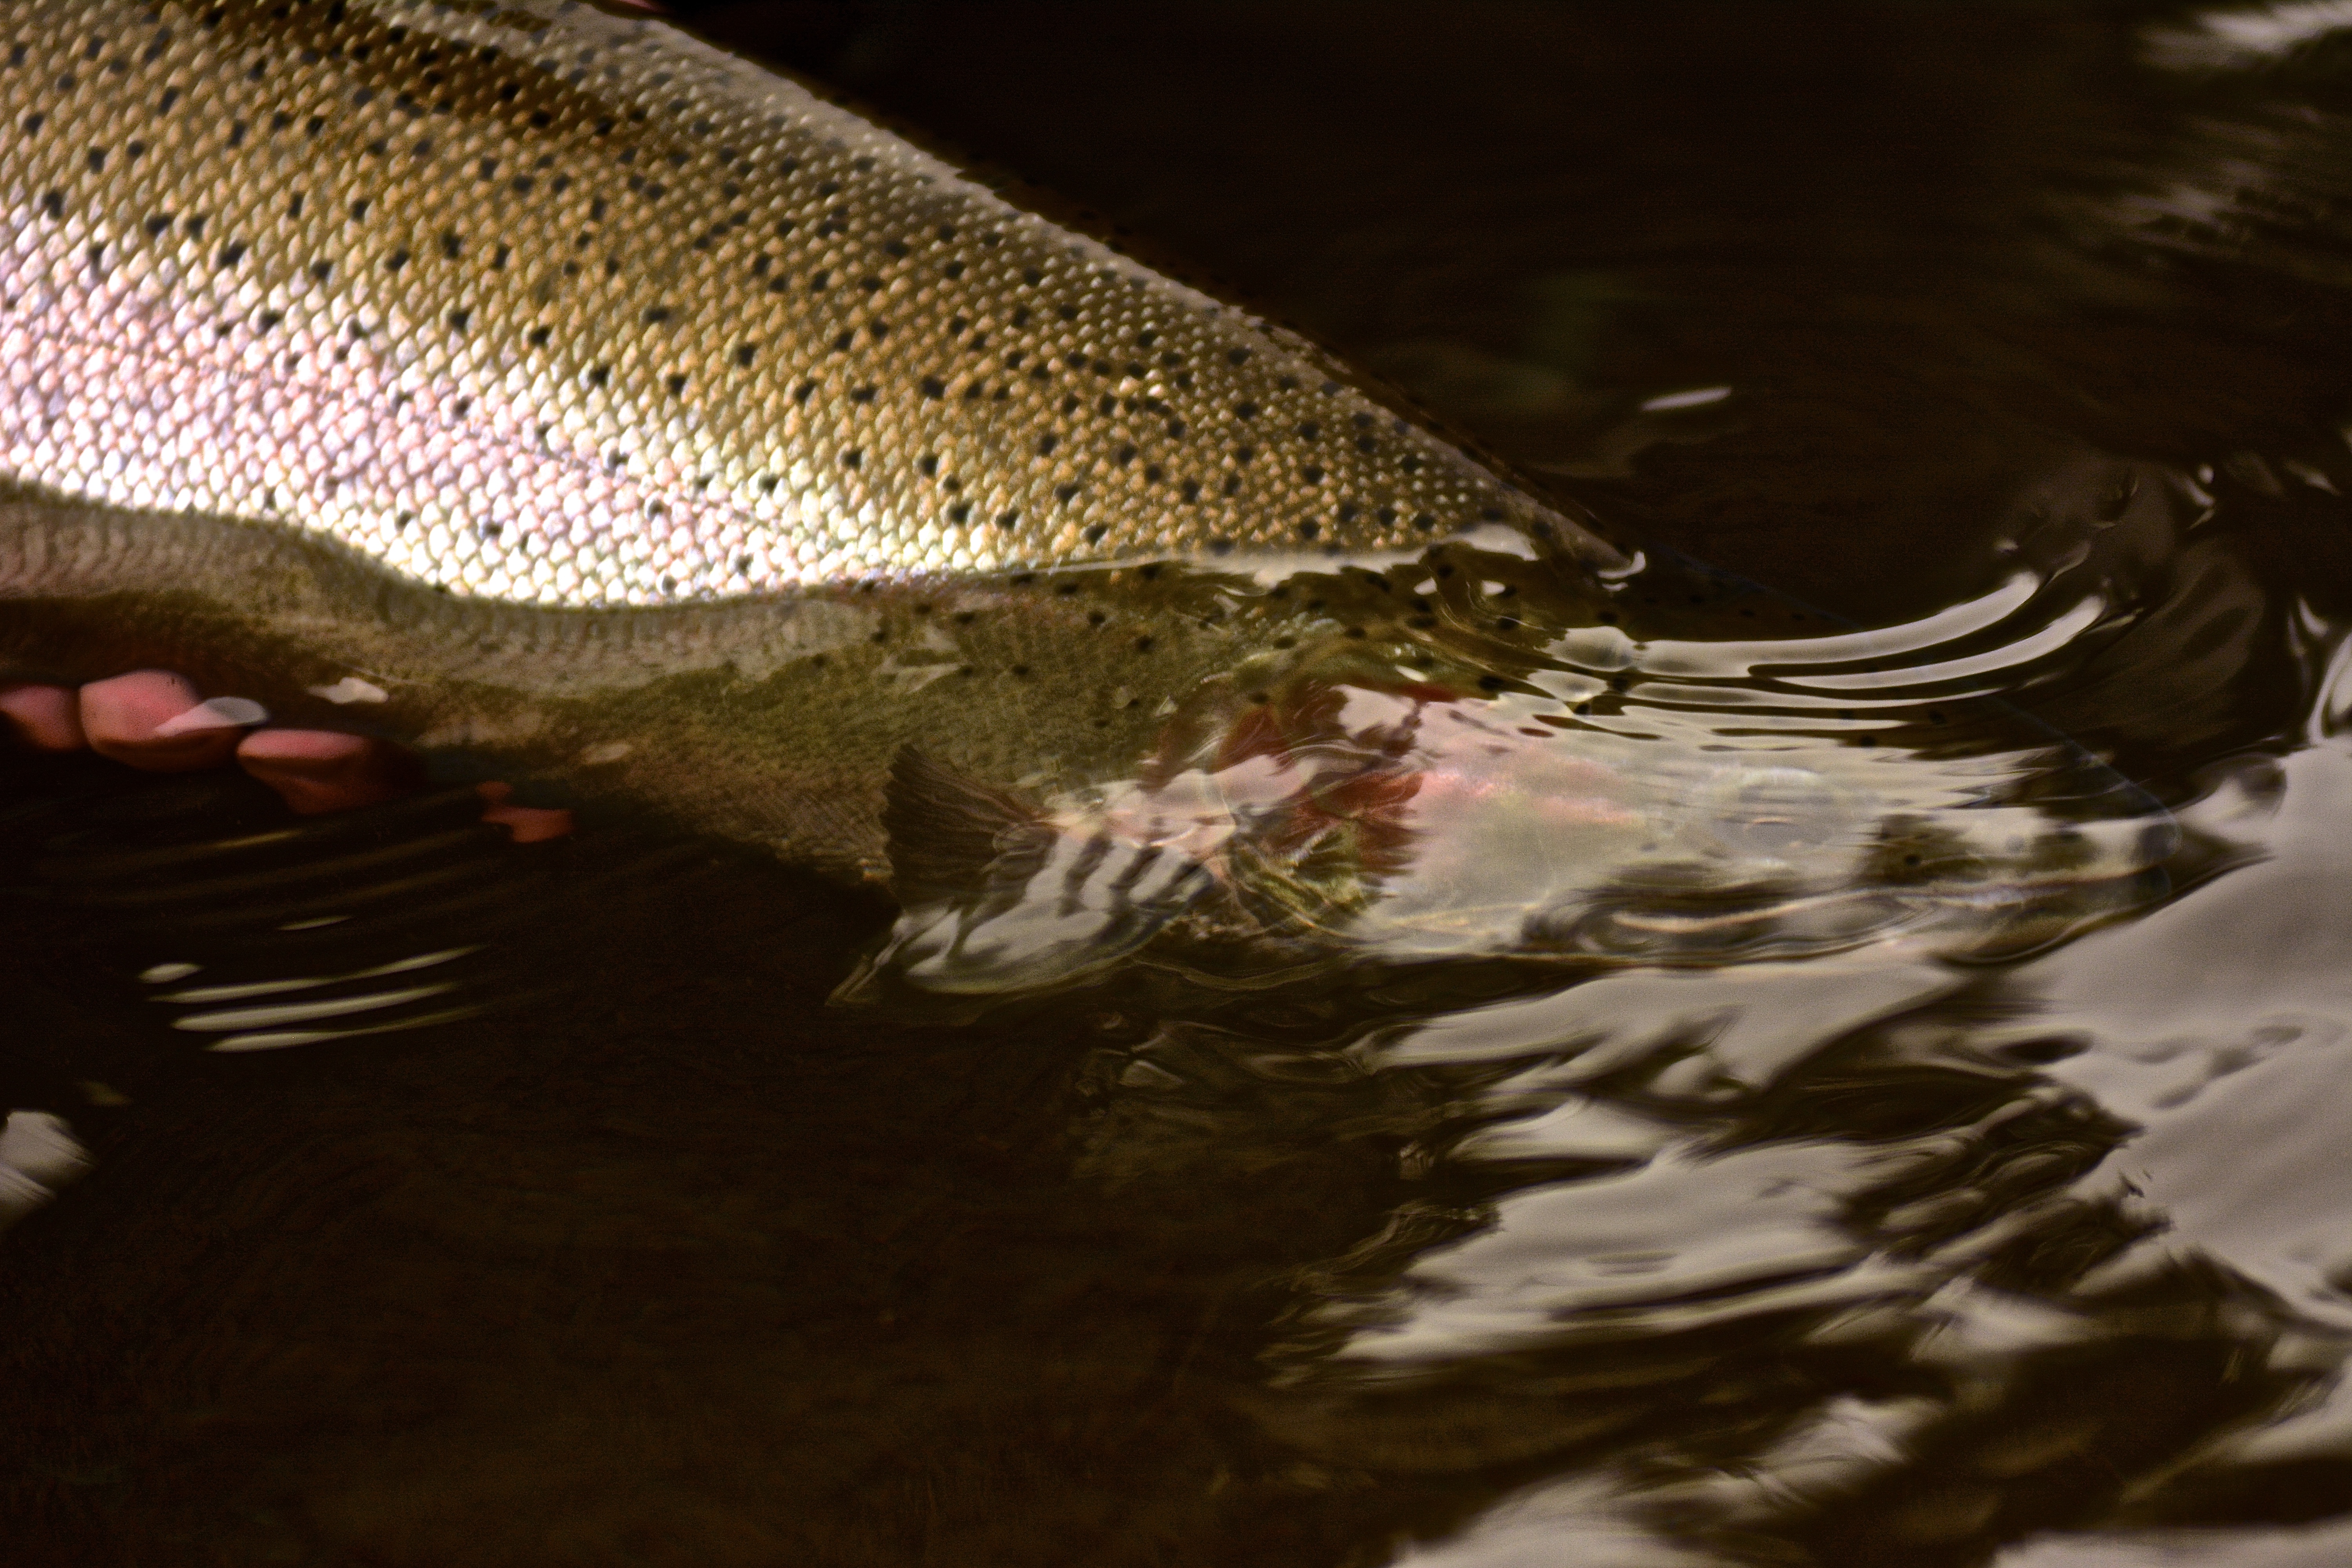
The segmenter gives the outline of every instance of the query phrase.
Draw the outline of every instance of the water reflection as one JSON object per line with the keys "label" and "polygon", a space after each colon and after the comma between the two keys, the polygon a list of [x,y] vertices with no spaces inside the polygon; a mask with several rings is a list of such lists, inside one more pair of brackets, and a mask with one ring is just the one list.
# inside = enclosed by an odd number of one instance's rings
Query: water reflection
{"label": "water reflection", "polygon": [[[1698,37],[1747,26],[1738,7],[1679,36],[1643,87],[1699,72],[1737,166],[1698,198],[1669,164],[1639,162],[1613,206],[1583,142],[1622,121],[1631,158],[1671,159],[1674,120],[1605,89],[1637,47],[1609,55],[1576,136],[1444,142],[1418,61],[1370,128],[1376,205],[1416,167],[1379,127],[1426,136],[1447,223],[1327,226],[1378,264],[1439,231],[1412,284],[1446,298],[1444,331],[1318,322],[1354,349],[1391,332],[1451,406],[1687,548],[1833,605],[1857,631],[1659,552],[1608,602],[1564,602],[1525,558],[1468,545],[1447,575],[1325,573],[1333,595],[1426,597],[1433,626],[1396,647],[1314,646],[1192,700],[1151,769],[1087,798],[984,802],[938,778],[926,820],[981,826],[878,968],[898,1013],[819,1005],[886,916],[751,866],[589,855],[520,860],[465,799],[262,842],[286,821],[187,782],[4,829],[58,841],[5,945],[30,1079],[86,1126],[97,1170],[10,1236],[7,1497],[72,1559],[261,1560],[1116,1563],[2334,1568],[2352,1481],[2346,1179],[2348,535],[2336,202],[2347,144],[2325,47],[2301,46],[2243,77],[2106,76],[2098,19],[1843,15],[1775,54]],[[1793,69],[1807,90],[1884,96],[1886,117],[1816,138],[1738,94]],[[294,1050],[200,1055],[208,1039],[372,1027],[403,1028]],[[1320,26],[1298,79],[1344,79],[1369,28]],[[1514,345],[1479,314],[1531,278],[1550,319]],[[1943,174],[1906,138],[1965,108],[1977,143]],[[1547,54],[1529,71],[1480,95],[1573,107]],[[1263,219],[1223,164],[1200,223]],[[174,834],[238,851],[109,868],[104,852],[167,850]],[[925,124],[967,75],[961,54],[901,108]],[[2024,86],[1996,31],[2071,67]],[[1236,102],[1237,168],[1282,144]],[[1529,189],[1571,220],[1580,250],[1527,214]],[[1916,39],[1848,58],[1831,38]],[[1264,231],[1313,255],[1307,222]]]}
{"label": "water reflection", "polygon": [[[1375,1472],[1433,1473],[1541,1461],[1549,1478],[1445,1545],[1414,1549],[1402,1562],[1757,1563],[1776,1541],[1827,1562],[1967,1561],[2030,1521],[2102,1513],[2154,1516],[2343,1463],[2345,1356],[2352,1348],[2352,1245],[2340,1133],[2352,1109],[2352,930],[2336,918],[2352,804],[2352,640],[2303,615],[2315,693],[2300,745],[2221,770],[2179,819],[2206,847],[2207,877],[2158,910],[2030,960],[1985,970],[1899,944],[1824,960],[1616,973],[1561,991],[1375,1029],[1338,1048],[1370,1085],[1421,1079],[1411,1198],[1359,1247],[1304,1274],[1260,1410],[1273,1430],[1328,1463]],[[2325,1547],[2284,1533],[2213,1545],[2313,1562]],[[2147,1561],[2201,1561],[2194,1536],[2179,1549],[2149,1538]],[[1149,1049],[1121,1082],[1164,1094]],[[2013,1553],[2018,1564],[2074,1561],[2056,1543]],[[2165,1483],[2119,1489],[2116,1473],[2151,1465]],[[1462,1086],[1433,1104],[1431,1081]]]}
{"label": "water reflection", "polygon": [[[1709,637],[1700,628],[1821,622],[1757,589],[1668,561],[1590,580],[1520,552],[1463,542],[1390,570],[1282,573],[1262,593],[1304,598],[1347,620],[1372,589],[1412,612],[1395,640],[1347,635],[1251,661],[1170,706],[1160,745],[1137,777],[1032,804],[967,786],[917,756],[900,762],[889,821],[908,913],[845,1000],[903,984],[935,993],[1004,996],[1068,984],[1128,956],[1197,970],[1202,945],[1262,964],[1277,949],[1290,967],[1518,953],[1586,963],[1695,963],[1832,951],[1900,937],[1980,955],[2031,949],[2157,894],[2175,836],[2158,803],[1995,696],[2084,663],[2137,617],[2137,584],[2078,572],[2092,546],[1917,622],[1837,636]],[[2184,481],[2123,496],[2102,529],[2145,511],[2162,521],[2210,499]]]}

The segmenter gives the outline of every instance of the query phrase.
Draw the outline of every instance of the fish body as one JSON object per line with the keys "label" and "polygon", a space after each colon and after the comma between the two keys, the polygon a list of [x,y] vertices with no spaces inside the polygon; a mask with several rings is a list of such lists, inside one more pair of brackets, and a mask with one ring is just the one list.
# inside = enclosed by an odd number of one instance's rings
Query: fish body
{"label": "fish body", "polygon": [[[164,662],[293,721],[368,729],[500,773],[539,774],[851,878],[898,870],[909,943],[1016,954],[996,969],[1051,981],[1207,901],[1267,929],[1375,931],[1411,951],[1586,941],[1591,910],[1727,897],[1769,932],[1840,888],[1921,881],[1880,864],[1916,821],[2006,798],[2042,763],[2045,737],[1892,745],[1925,721],[1717,686],[1692,710],[1680,675],[1645,709],[1635,640],[1672,626],[1633,557],[1384,403],[1307,342],[1036,216],[814,91],[655,22],[565,0],[28,0],[0,18],[0,676],[81,679]],[[929,793],[965,853],[933,855],[892,781],[959,780]],[[2029,832],[1988,862],[2015,877],[2052,862],[2049,837]],[[1045,946],[989,936],[1009,910]],[[1100,918],[1028,921],[1039,900]],[[962,893],[909,866],[968,873]]]}
{"label": "fish body", "polygon": [[[835,868],[877,868],[882,783],[897,749],[914,741],[983,779],[1079,779],[1132,757],[1170,700],[1238,648],[1341,633],[1334,618],[1261,600],[1270,560],[1411,559],[1432,541],[1486,528],[1610,560],[1608,548],[1368,395],[1304,342],[1031,214],[812,91],[652,21],[549,0],[504,6],[401,0],[271,5],[35,0],[0,21],[0,592],[19,669],[96,673],[134,627],[142,657],[190,662],[289,715],[323,716],[320,691],[355,679],[388,700],[334,716],[532,769],[585,772],[706,826]],[[1183,589],[1150,590],[1138,568],[1189,564]]]}

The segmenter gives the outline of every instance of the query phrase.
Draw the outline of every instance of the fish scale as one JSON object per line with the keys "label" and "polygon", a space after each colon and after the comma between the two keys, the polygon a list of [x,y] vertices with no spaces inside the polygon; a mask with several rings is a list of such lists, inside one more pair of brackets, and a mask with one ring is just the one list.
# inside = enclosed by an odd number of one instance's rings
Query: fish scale
{"label": "fish scale", "polygon": [[13,8],[0,47],[5,236],[0,246],[0,468],[41,490],[112,506],[252,519],[333,539],[408,578],[457,594],[548,606],[656,605],[887,578],[1155,559],[1400,550],[1492,522],[1601,546],[1443,441],[1371,399],[1301,341],[1005,202],[955,169],[804,89],[654,21],[551,0],[497,5],[428,0],[289,0],[210,5],[42,0]]}
{"label": "fish scale", "polygon": [[[1712,574],[1631,560],[1380,402],[1307,343],[1029,213],[834,102],[655,21],[549,0],[497,6],[446,0],[29,0],[0,16],[0,678],[75,682],[158,665],[295,723],[370,731],[431,752],[446,776],[515,779],[740,841],[849,879],[934,862],[962,894],[909,910],[901,967],[935,990],[1055,983],[1153,937],[1213,877],[1231,897],[1215,919],[1427,952],[1537,943],[1621,962],[1769,942],[1835,946],[1888,919],[1980,943],[2105,909],[2147,864],[2138,797],[1995,714],[1819,712],[1744,673],[1700,687],[1630,652],[1705,630],[1734,598],[1751,625],[1811,618]],[[982,823],[1101,845],[1016,879]],[[2049,831],[1968,808],[2046,800]],[[1972,861],[1960,852],[2001,823],[2013,843]],[[2074,825],[2123,816],[2111,854]],[[1303,715],[1360,713],[1328,734]]]}

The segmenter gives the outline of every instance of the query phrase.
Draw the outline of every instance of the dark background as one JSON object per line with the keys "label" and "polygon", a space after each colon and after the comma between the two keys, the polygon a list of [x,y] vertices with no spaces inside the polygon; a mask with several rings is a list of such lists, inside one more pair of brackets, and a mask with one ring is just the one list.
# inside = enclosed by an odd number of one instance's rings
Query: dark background
{"label": "dark background", "polygon": [[[21,1095],[72,1102],[98,1172],[8,1238],[0,1272],[0,1553],[23,1563],[1369,1563],[1481,1508],[1558,1458],[1337,1472],[1270,1435],[1247,1397],[1293,1270],[1338,1255],[1388,1223],[1412,1109],[1236,1086],[1207,1112],[1213,1139],[1103,1127],[1096,1052],[1149,1030],[1148,997],[934,1029],[825,1011],[822,1002],[885,911],[708,845],[656,867],[596,836],[530,858],[477,841],[495,897],[466,916],[499,943],[467,984],[498,1011],[418,1036],[237,1059],[188,1056],[127,978],[139,963],[99,860],[126,845],[228,836],[257,806],[238,783],[136,780],[16,762],[7,777],[0,864],[39,872],[0,938]],[[2334,121],[2280,113],[2334,103],[2326,74],[2231,82],[2158,78],[2138,59],[2146,5],[719,4],[679,7],[693,26],[844,89],[935,142],[1047,186],[1068,209],[1376,368],[1530,476],[1669,544],[1861,623],[1920,615],[1998,581],[2022,545],[2085,560],[2143,619],[2097,661],[2054,674],[2035,704],[2157,791],[2177,796],[2211,759],[2284,734],[2304,698],[2279,627],[2297,600],[2340,615],[2349,581],[2341,503],[2287,473],[2292,461],[2348,488]],[[2226,1335],[2109,1348],[2036,1392],[2105,1423],[2088,1465],[2020,1481],[2010,1509],[1932,1559],[1979,1563],[2007,1539],[2096,1519],[2134,1479],[2269,1394],[2231,1382]],[[2209,468],[2215,516],[2106,530],[2136,482]],[[1642,1422],[1747,1385],[1735,1355],[1714,1384],[1667,1386]],[[1877,1554],[1864,1521],[1816,1546],[1826,1563],[1928,1562]],[[2186,184],[2218,195],[2228,222],[2169,221],[2160,198]],[[1734,395],[1701,412],[1643,417],[1644,398],[1723,384]],[[95,1110],[74,1092],[96,1079],[129,1103]]]}

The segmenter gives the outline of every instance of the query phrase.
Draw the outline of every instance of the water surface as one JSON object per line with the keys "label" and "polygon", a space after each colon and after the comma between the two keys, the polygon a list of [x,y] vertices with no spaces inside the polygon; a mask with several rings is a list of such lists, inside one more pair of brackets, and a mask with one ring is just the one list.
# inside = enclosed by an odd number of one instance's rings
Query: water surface
{"label": "water surface", "polygon": [[[2328,6],[1600,6],[801,7],[739,3],[698,19],[1050,188],[1387,374],[1533,479],[1808,615],[1807,701],[1986,712],[2171,818],[2160,861],[2038,903],[1971,904],[1967,942],[1912,921],[1785,941],[1463,951],[1425,933],[1288,967],[1181,937],[1048,994],[827,1006],[892,913],[737,852],[609,822],[557,846],[509,847],[449,795],[298,829],[245,784],[11,760],[0,795],[14,1103],[68,1116],[96,1165],[5,1241],[5,1518],[23,1562],[1533,1564],[2327,1564],[2352,1558],[2352,1173],[2341,1140],[2352,1105],[2352,556],[2346,39]],[[1768,662],[1725,597],[1622,655],[1626,713],[1663,725]],[[1470,842],[1448,886],[1513,887],[1511,846]],[[1800,822],[1804,802],[1766,771],[1762,808],[1712,820]]]}

